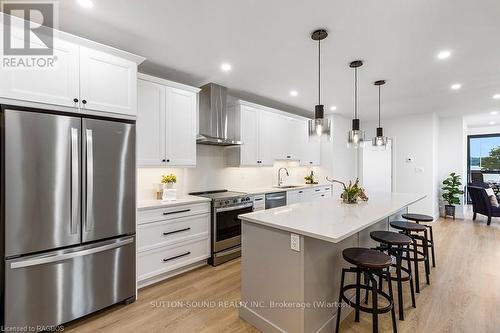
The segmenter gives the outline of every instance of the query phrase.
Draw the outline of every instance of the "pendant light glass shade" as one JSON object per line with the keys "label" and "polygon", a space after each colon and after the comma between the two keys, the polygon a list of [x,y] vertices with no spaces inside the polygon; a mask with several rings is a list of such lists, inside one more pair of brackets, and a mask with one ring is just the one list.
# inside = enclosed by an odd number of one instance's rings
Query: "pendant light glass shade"
{"label": "pendant light glass shade", "polygon": [[348,147],[356,149],[360,147],[364,147],[365,135],[364,131],[360,130],[360,121],[358,117],[357,106],[357,95],[358,91],[357,84],[357,70],[363,63],[359,60],[350,63],[350,67],[355,69],[354,86],[354,118],[352,121],[352,129],[348,133],[348,138],[347,143]]}
{"label": "pendant light glass shade", "polygon": [[318,105],[315,106],[315,118],[308,121],[308,134],[310,140],[318,140],[322,138],[329,140],[331,140],[332,134],[331,119],[324,119],[324,107],[321,103],[321,40],[325,39],[328,35],[327,31],[323,29],[320,29],[313,32],[311,36],[312,40],[318,41]]}
{"label": "pendant light glass shade", "polygon": [[372,140],[372,145],[376,147],[383,148],[383,149],[387,148],[388,140],[388,138],[384,136],[383,132],[383,128],[381,126],[381,86],[385,84],[387,82],[384,80],[379,80],[374,83],[378,88],[378,126],[376,130],[376,135]]}

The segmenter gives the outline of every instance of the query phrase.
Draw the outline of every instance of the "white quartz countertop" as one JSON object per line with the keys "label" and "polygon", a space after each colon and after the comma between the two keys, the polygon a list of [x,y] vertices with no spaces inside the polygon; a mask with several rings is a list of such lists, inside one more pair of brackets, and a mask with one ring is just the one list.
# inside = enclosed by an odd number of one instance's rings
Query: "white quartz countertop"
{"label": "white quartz countertop", "polygon": [[319,184],[290,184],[296,187],[286,188],[281,188],[270,186],[271,187],[251,188],[231,188],[232,191],[242,192],[253,195],[287,191],[297,190],[322,187],[330,187],[333,185],[329,183],[323,183]]}
{"label": "white quartz countertop", "polygon": [[337,243],[377,222],[394,214],[406,207],[425,198],[425,195],[404,193],[369,193],[369,201],[356,204],[346,204],[337,198],[327,198],[261,211],[240,215],[241,220],[262,225],[330,242]]}
{"label": "white quartz countertop", "polygon": [[138,211],[158,208],[164,208],[173,207],[181,205],[209,202],[211,201],[211,199],[203,197],[194,196],[188,195],[178,197],[175,201],[148,200],[138,202],[137,207]]}

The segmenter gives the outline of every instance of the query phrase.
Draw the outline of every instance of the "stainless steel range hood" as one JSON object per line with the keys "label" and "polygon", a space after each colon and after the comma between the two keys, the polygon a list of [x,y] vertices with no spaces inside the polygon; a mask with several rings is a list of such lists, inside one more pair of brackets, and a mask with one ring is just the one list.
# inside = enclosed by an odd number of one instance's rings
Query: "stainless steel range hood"
{"label": "stainless steel range hood", "polygon": [[230,115],[228,113],[226,104],[227,92],[227,88],[213,83],[209,83],[201,87],[201,90],[199,94],[199,101],[200,105],[199,110],[199,133],[197,136],[197,143],[200,144],[226,146],[242,145],[242,142],[228,136],[228,127]]}

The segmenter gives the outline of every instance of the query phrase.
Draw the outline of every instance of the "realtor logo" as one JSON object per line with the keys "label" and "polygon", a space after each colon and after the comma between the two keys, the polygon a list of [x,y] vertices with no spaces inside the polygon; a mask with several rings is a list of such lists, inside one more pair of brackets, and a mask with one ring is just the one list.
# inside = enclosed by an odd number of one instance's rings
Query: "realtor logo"
{"label": "realtor logo", "polygon": [[53,1],[0,1],[2,12],[6,15],[2,15],[3,21],[3,31],[2,35],[3,39],[3,51],[2,68],[52,68],[57,58],[53,56],[54,52],[54,31],[56,20],[56,5],[58,4]]}

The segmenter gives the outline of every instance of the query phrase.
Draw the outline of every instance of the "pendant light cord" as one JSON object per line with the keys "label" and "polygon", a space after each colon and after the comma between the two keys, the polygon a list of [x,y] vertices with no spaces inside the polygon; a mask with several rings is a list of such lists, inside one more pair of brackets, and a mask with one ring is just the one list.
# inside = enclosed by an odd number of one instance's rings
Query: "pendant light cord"
{"label": "pendant light cord", "polygon": [[355,119],[359,118],[357,116],[358,113],[357,112],[357,95],[358,91],[357,82],[357,66],[355,69],[355,74],[354,72],[355,78]]}
{"label": "pendant light cord", "polygon": [[321,44],[321,39],[318,39],[318,105],[322,104],[321,103],[320,101],[321,99],[321,49],[320,42]]}
{"label": "pendant light cord", "polygon": [[379,84],[378,89],[378,117],[379,129],[381,126],[381,87]]}

